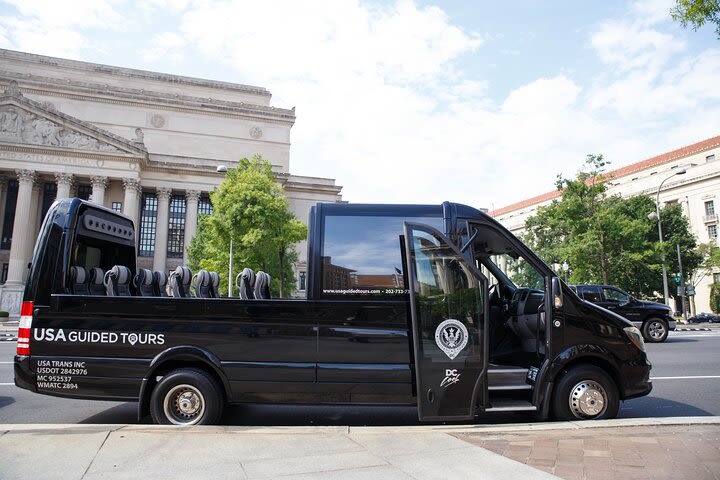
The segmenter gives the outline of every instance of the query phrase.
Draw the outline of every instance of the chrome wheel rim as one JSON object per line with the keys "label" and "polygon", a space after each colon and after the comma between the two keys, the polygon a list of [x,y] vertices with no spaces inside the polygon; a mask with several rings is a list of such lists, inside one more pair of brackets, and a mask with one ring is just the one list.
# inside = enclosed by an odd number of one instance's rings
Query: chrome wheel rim
{"label": "chrome wheel rim", "polygon": [[664,336],[665,332],[665,328],[662,322],[658,321],[652,321],[648,327],[648,332],[651,338],[656,339],[660,339]]}
{"label": "chrome wheel rim", "polygon": [[172,424],[179,425],[191,425],[199,422],[203,415],[205,410],[205,402],[202,393],[194,386],[187,384],[182,384],[174,387],[166,394],[164,401],[164,412],[166,417]]}
{"label": "chrome wheel rim", "polygon": [[603,386],[596,382],[591,380],[583,380],[575,385],[570,391],[569,404],[571,411],[576,418],[583,419],[598,417],[604,413],[607,407],[607,394]]}

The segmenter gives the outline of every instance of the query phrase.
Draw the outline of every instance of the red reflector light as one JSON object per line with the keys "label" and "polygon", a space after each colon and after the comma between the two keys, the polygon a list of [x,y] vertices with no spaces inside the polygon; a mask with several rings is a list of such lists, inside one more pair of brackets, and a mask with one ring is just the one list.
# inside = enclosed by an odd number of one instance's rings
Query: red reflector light
{"label": "red reflector light", "polygon": [[21,308],[21,316],[18,330],[16,355],[30,355],[30,342],[32,319],[34,304],[33,302],[23,302]]}

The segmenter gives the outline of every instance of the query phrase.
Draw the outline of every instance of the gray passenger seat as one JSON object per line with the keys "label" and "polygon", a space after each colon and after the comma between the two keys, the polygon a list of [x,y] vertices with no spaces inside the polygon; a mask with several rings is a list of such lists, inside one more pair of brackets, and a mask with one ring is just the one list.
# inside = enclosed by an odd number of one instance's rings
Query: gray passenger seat
{"label": "gray passenger seat", "polygon": [[256,276],[252,269],[246,267],[242,272],[237,275],[235,283],[239,290],[241,299],[255,299],[254,291],[254,287],[256,280]]}
{"label": "gray passenger seat", "polygon": [[70,290],[72,294],[81,295],[88,295],[90,294],[88,286],[89,277],[85,268],[78,266],[72,266],[70,270],[71,284]]}
{"label": "gray passenger seat", "polygon": [[158,297],[168,297],[167,289],[168,277],[168,273],[161,271],[153,271],[152,274],[152,283],[154,295]]}
{"label": "gray passenger seat", "polygon": [[98,267],[90,268],[89,275],[89,284],[88,289],[90,295],[106,295],[106,290],[104,284],[104,277],[105,273],[102,269]]}
{"label": "gray passenger seat", "polygon": [[176,298],[185,298],[190,297],[190,286],[192,278],[192,273],[190,269],[179,265],[176,270],[171,273],[169,280],[172,296]]}
{"label": "gray passenger seat", "polygon": [[130,282],[132,274],[129,268],[121,265],[116,265],[107,271],[104,277],[103,283],[105,287],[107,296],[131,296],[130,287]]}
{"label": "gray passenger seat", "polygon": [[271,297],[270,290],[271,276],[263,271],[260,271],[256,274],[254,290],[254,295],[256,299],[270,299]]}
{"label": "gray passenger seat", "polygon": [[210,289],[210,285],[211,279],[210,272],[203,269],[193,276],[193,280],[195,291],[195,297],[200,298],[211,298]]}
{"label": "gray passenger seat", "polygon": [[148,269],[139,269],[133,280],[133,284],[135,288],[137,295],[142,296],[155,296],[153,281],[154,280],[152,271]]}
{"label": "gray passenger seat", "polygon": [[220,278],[218,272],[209,272],[210,276],[210,282],[209,289],[211,298],[219,298],[219,286]]}

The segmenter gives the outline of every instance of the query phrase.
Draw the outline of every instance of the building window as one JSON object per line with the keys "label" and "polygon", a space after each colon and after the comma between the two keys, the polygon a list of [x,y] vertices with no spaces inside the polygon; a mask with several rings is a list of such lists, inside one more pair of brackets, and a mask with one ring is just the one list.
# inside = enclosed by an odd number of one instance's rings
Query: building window
{"label": "building window", "polygon": [[182,258],[184,249],[184,232],[185,224],[186,204],[184,195],[172,195],[169,206],[168,242],[167,249],[167,258]]}
{"label": "building window", "polygon": [[298,281],[298,290],[303,291],[307,290],[306,289],[306,272],[299,272]]}
{"label": "building window", "polygon": [[705,215],[709,217],[715,215],[714,203],[713,199],[709,201],[705,201],[704,203],[705,209]]}
{"label": "building window", "polygon": [[142,198],[140,225],[140,235],[138,256],[153,256],[155,243],[157,219],[157,196],[153,193],[143,193]]}
{"label": "building window", "polygon": [[90,185],[86,185],[82,184],[84,185],[78,185],[77,190],[77,198],[79,198],[83,200],[89,200],[92,193],[92,186]]}
{"label": "building window", "polygon": [[122,213],[122,202],[112,202],[112,210],[118,213]]}
{"label": "building window", "polygon": [[212,204],[208,196],[203,196],[199,198],[198,207],[198,222],[201,215],[211,215],[213,211]]}
{"label": "building window", "polygon": [[709,163],[715,161],[715,155],[713,154],[706,156],[706,162]]}
{"label": "building window", "polygon": [[57,184],[53,182],[47,182],[43,184],[42,210],[41,211],[41,219],[44,219],[50,207],[54,201],[57,195]]}
{"label": "building window", "polygon": [[5,250],[9,250],[11,245],[13,230],[18,191],[18,182],[15,180],[9,180],[7,187],[6,205],[5,206],[4,219],[2,234],[2,238],[0,244],[0,249]]}
{"label": "building window", "polygon": [[717,237],[717,225],[710,225],[707,227],[708,231],[708,236],[712,239],[716,239]]}
{"label": "building window", "polygon": [[7,280],[9,265],[8,263],[3,263],[2,268],[2,270],[0,274],[0,283],[5,283]]}

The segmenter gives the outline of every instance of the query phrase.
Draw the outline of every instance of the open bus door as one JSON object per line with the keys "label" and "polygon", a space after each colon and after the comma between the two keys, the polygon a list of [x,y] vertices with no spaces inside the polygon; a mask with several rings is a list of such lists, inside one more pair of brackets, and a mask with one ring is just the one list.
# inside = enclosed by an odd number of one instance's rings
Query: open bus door
{"label": "open bus door", "polygon": [[418,405],[418,416],[421,421],[454,420],[466,420],[474,418],[477,408],[487,406],[487,380],[488,346],[487,332],[488,306],[488,280],[445,236],[435,229],[426,225],[406,222],[404,226],[405,244],[410,294],[415,371]]}

